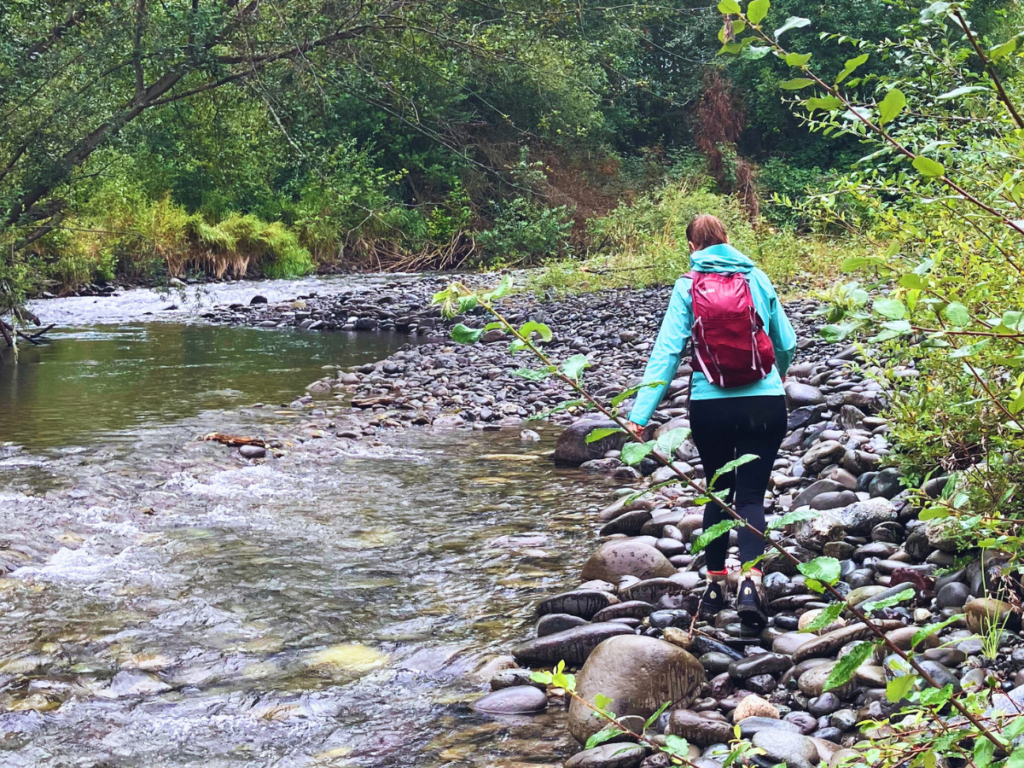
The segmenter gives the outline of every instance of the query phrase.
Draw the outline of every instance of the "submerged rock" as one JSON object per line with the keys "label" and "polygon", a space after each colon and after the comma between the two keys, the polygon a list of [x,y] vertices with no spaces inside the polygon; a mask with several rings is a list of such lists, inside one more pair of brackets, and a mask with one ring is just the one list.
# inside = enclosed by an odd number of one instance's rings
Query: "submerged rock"
{"label": "submerged rock", "polygon": [[473,710],[487,714],[504,715],[532,714],[544,711],[547,706],[547,694],[532,685],[519,685],[496,690],[478,699],[470,705]]}

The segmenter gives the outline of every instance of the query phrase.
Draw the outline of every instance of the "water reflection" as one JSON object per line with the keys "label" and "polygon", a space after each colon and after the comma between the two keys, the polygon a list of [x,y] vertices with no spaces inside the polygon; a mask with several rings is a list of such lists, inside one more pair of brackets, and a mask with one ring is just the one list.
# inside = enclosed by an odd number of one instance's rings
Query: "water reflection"
{"label": "water reflection", "polygon": [[51,334],[49,345],[21,347],[17,365],[10,350],[0,350],[0,440],[35,446],[75,444],[153,423],[160,424],[195,415],[205,409],[262,401],[275,405],[292,400],[304,385],[324,375],[323,365],[347,366],[380,360],[410,339],[391,333],[309,333],[166,323],[99,326]]}

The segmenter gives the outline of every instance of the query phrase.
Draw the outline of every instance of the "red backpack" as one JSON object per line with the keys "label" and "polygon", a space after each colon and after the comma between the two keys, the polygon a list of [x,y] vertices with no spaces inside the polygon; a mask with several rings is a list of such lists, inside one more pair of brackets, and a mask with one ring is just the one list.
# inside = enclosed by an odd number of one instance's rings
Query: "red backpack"
{"label": "red backpack", "polygon": [[689,275],[693,280],[691,292],[693,316],[692,335],[695,362],[709,382],[723,388],[733,388],[753,383],[764,378],[770,373],[775,361],[774,349],[755,307],[749,285],[744,275],[739,273],[729,274],[693,272]]}

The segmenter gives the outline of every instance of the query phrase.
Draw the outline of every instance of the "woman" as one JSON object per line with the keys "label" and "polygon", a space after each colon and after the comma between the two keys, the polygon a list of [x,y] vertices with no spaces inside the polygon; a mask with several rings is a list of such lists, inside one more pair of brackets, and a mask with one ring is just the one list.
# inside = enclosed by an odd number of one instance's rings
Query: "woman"
{"label": "woman", "polygon": [[[763,533],[765,529],[764,497],[775,459],[788,426],[783,381],[796,349],[796,337],[768,277],[746,256],[731,246],[723,223],[713,215],[697,216],[686,229],[692,272],[677,281],[642,382],[666,382],[640,390],[630,416],[631,428],[637,435],[647,423],[675,376],[686,344],[694,337],[695,352],[690,397],[690,429],[708,479],[726,463],[747,453],[759,457],[718,479],[715,487],[748,523]],[[705,549],[709,584],[701,605],[709,613],[716,613],[726,606],[728,536],[720,536]],[[736,608],[744,624],[763,628],[767,620],[760,595],[760,571],[754,567],[740,585]],[[746,564],[764,553],[764,539],[746,528],[739,530],[740,561]],[[716,503],[710,502],[704,507],[704,530],[729,517]],[[744,311],[744,300],[748,326],[714,324],[715,319],[731,312],[734,319]],[[720,311],[714,302],[731,290],[734,304]],[[729,356],[746,362],[745,372],[730,370]],[[695,317],[694,284],[699,285]],[[726,361],[718,369],[719,356]]]}

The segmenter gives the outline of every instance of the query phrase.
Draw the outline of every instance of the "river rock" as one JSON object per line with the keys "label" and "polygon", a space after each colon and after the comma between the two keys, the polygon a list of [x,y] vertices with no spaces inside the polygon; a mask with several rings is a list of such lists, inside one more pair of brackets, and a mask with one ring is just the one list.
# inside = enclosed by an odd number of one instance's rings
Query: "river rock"
{"label": "river rock", "polygon": [[627,439],[627,435],[621,431],[588,444],[585,439],[593,430],[608,428],[618,429],[618,425],[613,421],[585,418],[572,424],[559,436],[553,456],[554,463],[562,465],[579,466],[585,462],[602,458],[608,451],[621,449]]}
{"label": "river rock", "polygon": [[733,719],[734,723],[739,723],[744,720],[751,717],[767,718],[776,720],[780,720],[780,713],[777,707],[765,699],[759,696],[753,695],[742,699],[733,712]]}
{"label": "river rock", "polygon": [[578,753],[564,762],[564,768],[637,768],[643,761],[646,755],[646,750],[638,744],[607,743]]}
{"label": "river rock", "polygon": [[[645,718],[651,715],[666,701],[683,703],[697,695],[705,682],[705,672],[695,657],[682,648],[654,638],[629,634],[611,638],[600,644],[590,655],[577,677],[577,693],[592,703],[597,694],[602,694],[612,699],[608,709],[619,715],[638,715]],[[573,700],[569,707],[568,727],[572,736],[581,743],[604,727],[604,721],[579,701]]]}
{"label": "river rock", "polygon": [[753,736],[752,742],[755,747],[762,749],[769,760],[774,763],[783,763],[789,768],[809,768],[819,762],[818,750],[812,739],[801,734],[781,729],[769,729],[760,731]]}
{"label": "river rock", "polygon": [[730,676],[738,680],[745,680],[757,675],[778,675],[789,669],[793,664],[792,660],[787,656],[777,653],[761,653],[732,662],[728,669]]}
{"label": "river rock", "polygon": [[847,489],[842,484],[834,480],[826,479],[816,481],[799,493],[794,499],[792,503],[793,510],[808,505],[819,495],[826,493],[837,493]]}
{"label": "river rock", "polygon": [[[845,645],[852,642],[861,640],[873,635],[871,629],[865,625],[858,622],[826,633],[799,647],[793,654],[792,658],[795,663],[799,663],[807,659],[832,655]],[[902,625],[899,621],[886,620],[874,622],[884,631],[896,629]]]}
{"label": "river rock", "polygon": [[538,621],[536,627],[536,636],[542,637],[571,629],[589,623],[582,617],[561,613],[544,614]]}
{"label": "river rock", "polygon": [[603,609],[593,616],[593,621],[596,623],[618,619],[627,618],[642,619],[648,616],[653,610],[653,606],[647,602],[635,600],[625,602],[621,602]]}
{"label": "river rock", "polygon": [[513,715],[532,714],[544,711],[547,706],[547,694],[532,685],[520,685],[497,690],[483,696],[472,703],[471,708],[478,712],[497,715]]}
{"label": "river rock", "polygon": [[537,613],[542,616],[549,614],[560,613],[567,614],[589,620],[602,609],[619,602],[615,596],[603,591],[588,589],[579,589],[550,597],[540,603],[537,608]]}
{"label": "river rock", "polygon": [[822,440],[810,448],[803,456],[802,463],[805,468],[812,471],[817,471],[841,459],[846,451],[845,447],[836,440]]}
{"label": "river rock", "polygon": [[239,454],[246,459],[255,459],[265,457],[267,452],[265,446],[251,445],[242,445],[239,449]]}
{"label": "river rock", "polygon": [[986,635],[993,627],[1005,627],[1013,623],[1019,626],[1019,617],[1014,623],[1015,613],[1012,605],[1004,601],[993,598],[975,598],[965,603],[964,608],[968,629],[973,632]]}
{"label": "river rock", "polygon": [[788,379],[784,385],[786,394],[787,404],[791,410],[807,406],[813,406],[825,403],[825,398],[822,392],[816,387],[806,384],[801,383],[793,379]]}
{"label": "river rock", "polygon": [[897,511],[891,502],[884,498],[874,498],[867,501],[854,503],[842,510],[840,514],[843,525],[849,535],[868,535],[877,524],[897,519]]}
{"label": "river rock", "polygon": [[963,608],[970,597],[970,591],[966,584],[959,582],[950,582],[939,589],[936,595],[936,605],[940,608]]}
{"label": "river rock", "polygon": [[587,561],[582,570],[583,580],[596,579],[617,582],[622,575],[630,575],[642,579],[649,579],[657,577],[667,577],[676,573],[676,569],[663,554],[652,546],[629,540],[614,540],[606,543]]}
{"label": "river rock", "polygon": [[621,635],[633,635],[633,630],[624,624],[607,622],[599,624],[589,624],[538,638],[522,643],[513,650],[513,655],[519,664],[528,665],[551,665],[563,660],[569,665],[578,667],[583,664],[596,647],[606,640]]}
{"label": "river rock", "polygon": [[669,719],[668,733],[685,739],[691,744],[704,748],[716,744],[724,744],[729,742],[733,737],[732,725],[719,717],[713,717],[711,713],[706,712],[698,713],[684,709],[672,710]]}

